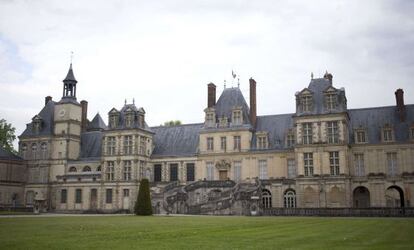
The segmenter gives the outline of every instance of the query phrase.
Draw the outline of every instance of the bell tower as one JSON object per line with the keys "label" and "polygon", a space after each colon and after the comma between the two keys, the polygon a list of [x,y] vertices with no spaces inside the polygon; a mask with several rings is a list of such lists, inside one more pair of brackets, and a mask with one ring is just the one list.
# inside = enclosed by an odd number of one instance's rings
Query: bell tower
{"label": "bell tower", "polygon": [[63,81],[64,84],[63,93],[62,99],[72,99],[76,101],[76,87],[77,81],[74,76],[72,67],[72,63],[71,62],[69,70],[66,77]]}

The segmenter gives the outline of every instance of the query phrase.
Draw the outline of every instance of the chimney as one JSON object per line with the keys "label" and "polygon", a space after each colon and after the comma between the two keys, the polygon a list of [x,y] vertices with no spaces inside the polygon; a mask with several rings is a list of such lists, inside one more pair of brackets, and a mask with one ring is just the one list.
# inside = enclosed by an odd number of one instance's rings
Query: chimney
{"label": "chimney", "polygon": [[52,100],[52,97],[50,96],[46,96],[45,99],[45,104],[46,106],[48,102]]}
{"label": "chimney", "polygon": [[398,114],[400,118],[400,121],[403,122],[405,121],[406,111],[405,113],[404,96],[404,91],[401,89],[397,89],[395,92],[396,101],[397,111]]}
{"label": "chimney", "polygon": [[84,132],[86,131],[87,125],[87,114],[88,102],[84,100],[83,100],[80,102],[81,106],[81,131]]}
{"label": "chimney", "polygon": [[211,107],[215,106],[216,102],[216,85],[212,83],[209,83],[208,86],[208,108],[212,108]]}
{"label": "chimney", "polygon": [[250,119],[251,123],[254,128],[256,127],[257,116],[256,101],[256,81],[252,78],[249,79],[250,87]]}

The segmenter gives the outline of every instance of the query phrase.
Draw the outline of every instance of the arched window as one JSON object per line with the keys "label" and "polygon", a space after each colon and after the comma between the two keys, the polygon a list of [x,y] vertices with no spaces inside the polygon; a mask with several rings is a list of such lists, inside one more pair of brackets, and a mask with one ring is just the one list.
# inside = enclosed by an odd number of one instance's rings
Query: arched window
{"label": "arched window", "polygon": [[100,172],[101,170],[101,165],[99,165],[96,169],[97,172]]}
{"label": "arched window", "polygon": [[262,202],[263,208],[271,208],[272,206],[272,196],[270,191],[266,189],[263,189],[262,192]]}
{"label": "arched window", "polygon": [[287,208],[295,208],[296,206],[296,195],[294,190],[290,189],[287,189],[284,195],[284,207]]}
{"label": "arched window", "polygon": [[85,166],[83,169],[83,172],[91,172],[91,168],[89,166]]}
{"label": "arched window", "polygon": [[77,171],[76,167],[73,166],[69,168],[69,172],[77,172]]}

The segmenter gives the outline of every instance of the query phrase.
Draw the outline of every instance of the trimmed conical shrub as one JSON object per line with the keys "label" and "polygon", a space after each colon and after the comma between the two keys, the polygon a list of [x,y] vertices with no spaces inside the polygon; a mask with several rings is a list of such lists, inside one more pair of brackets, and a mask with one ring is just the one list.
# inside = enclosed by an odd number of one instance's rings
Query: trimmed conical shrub
{"label": "trimmed conical shrub", "polygon": [[148,179],[142,179],[140,183],[138,195],[135,205],[134,211],[136,215],[152,215],[152,211],[151,200],[150,196],[149,183]]}

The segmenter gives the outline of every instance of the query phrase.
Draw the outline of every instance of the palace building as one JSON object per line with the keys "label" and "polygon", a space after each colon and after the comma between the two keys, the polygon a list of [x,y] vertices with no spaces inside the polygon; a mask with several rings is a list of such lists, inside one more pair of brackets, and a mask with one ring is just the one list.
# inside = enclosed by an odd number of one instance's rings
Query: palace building
{"label": "palace building", "polygon": [[111,212],[132,211],[137,196],[140,179],[146,178],[150,180],[152,202],[155,213],[230,214],[247,214],[272,208],[357,208],[412,207],[414,198],[414,105],[404,105],[403,89],[396,89],[396,106],[348,109],[345,89],[334,87],[332,74],[326,73],[323,78],[311,79],[309,84],[295,94],[291,104],[296,106],[296,113],[259,116],[256,109],[256,83],[254,79],[249,80],[250,93],[249,104],[238,87],[225,88],[216,101],[216,87],[213,83],[207,84],[207,105],[204,110],[205,120],[195,124],[150,127],[145,120],[146,111],[134,103],[112,108],[104,120],[98,112],[91,120],[88,116],[88,101],[77,101],[77,83],[71,65],[63,84],[63,97],[57,102],[49,96],[45,98],[45,105],[32,119],[19,137],[19,157],[0,150],[0,206],[33,206],[35,210],[62,212]]}

